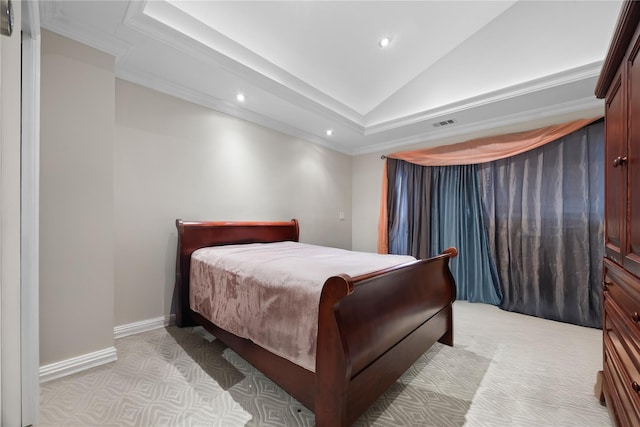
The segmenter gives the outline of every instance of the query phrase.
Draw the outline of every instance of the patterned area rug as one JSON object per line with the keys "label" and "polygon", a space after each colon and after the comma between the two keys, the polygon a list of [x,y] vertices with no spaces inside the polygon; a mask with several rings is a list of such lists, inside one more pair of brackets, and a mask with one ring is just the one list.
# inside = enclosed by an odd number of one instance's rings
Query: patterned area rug
{"label": "patterned area rug", "polygon": [[[314,426],[314,415],[241,358],[202,329],[169,327],[116,340],[118,362],[42,384],[40,426],[191,426],[252,427],[275,426]],[[506,347],[471,331],[465,334],[456,333],[456,346],[452,348],[437,343],[415,363],[354,425],[359,427],[438,426],[611,426],[606,411],[591,393],[596,370],[579,373],[576,380],[569,374],[559,383],[557,375],[562,366],[546,363],[528,368],[526,354],[531,352],[524,348],[519,360],[509,356]],[[476,319],[462,320],[457,323],[458,328],[478,324]]]}

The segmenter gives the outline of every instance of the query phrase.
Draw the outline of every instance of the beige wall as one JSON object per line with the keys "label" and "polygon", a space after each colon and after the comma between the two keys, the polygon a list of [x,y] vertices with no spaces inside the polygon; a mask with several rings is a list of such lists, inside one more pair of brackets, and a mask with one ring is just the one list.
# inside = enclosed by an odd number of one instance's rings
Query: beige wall
{"label": "beige wall", "polygon": [[[382,172],[384,161],[380,159],[382,154],[388,154],[388,152],[370,153],[353,157],[353,210],[352,249],[362,251],[377,252],[377,231],[380,206],[380,199],[382,180]],[[429,141],[428,146],[435,146],[451,144],[485,136],[504,134],[557,124],[581,118],[597,117],[604,114],[603,107],[554,117],[534,120],[523,123],[447,138],[437,142]],[[394,152],[424,148],[428,144],[414,144],[390,150]]]}
{"label": "beige wall", "polygon": [[49,32],[43,30],[41,49],[41,130],[40,203],[40,364],[44,365],[112,347],[113,343],[114,289],[113,155],[115,74],[113,57],[109,55]]}
{"label": "beige wall", "polygon": [[[116,132],[114,157],[115,187],[115,325],[121,325],[167,315],[171,306],[174,282],[176,243],[175,220],[287,220],[294,217],[300,220],[301,241],[344,248],[351,248],[351,157],[121,80],[116,80]],[[338,220],[339,211],[345,212],[345,220]]]}

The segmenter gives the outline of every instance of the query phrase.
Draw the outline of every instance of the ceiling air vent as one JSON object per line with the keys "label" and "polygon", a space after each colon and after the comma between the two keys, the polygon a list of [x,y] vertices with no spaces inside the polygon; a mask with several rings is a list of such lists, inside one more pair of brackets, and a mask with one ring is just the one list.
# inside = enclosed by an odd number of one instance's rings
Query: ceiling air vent
{"label": "ceiling air vent", "polygon": [[445,120],[433,123],[434,128],[435,127],[438,127],[450,125],[456,122],[456,121],[452,119],[447,119],[449,120]]}

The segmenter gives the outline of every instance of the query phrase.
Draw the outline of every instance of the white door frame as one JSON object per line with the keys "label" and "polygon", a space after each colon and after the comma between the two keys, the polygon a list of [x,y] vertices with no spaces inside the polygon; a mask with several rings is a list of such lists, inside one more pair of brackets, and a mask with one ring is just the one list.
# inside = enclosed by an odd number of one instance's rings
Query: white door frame
{"label": "white door frame", "polygon": [[39,384],[39,201],[40,124],[40,22],[38,1],[22,1],[22,90],[21,207],[21,328],[22,426],[38,424],[40,391]]}

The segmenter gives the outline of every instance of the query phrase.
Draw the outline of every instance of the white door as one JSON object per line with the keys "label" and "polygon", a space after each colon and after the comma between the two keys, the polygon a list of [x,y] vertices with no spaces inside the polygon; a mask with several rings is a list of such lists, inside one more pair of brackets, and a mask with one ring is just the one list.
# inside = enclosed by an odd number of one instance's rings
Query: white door
{"label": "white door", "polygon": [[39,166],[40,100],[40,45],[41,41],[38,2],[25,0],[22,4],[22,106],[21,223],[21,307],[22,417],[22,425],[34,425],[38,424],[39,406],[39,240]]}
{"label": "white door", "polygon": [[20,242],[21,219],[20,214],[21,182],[21,70],[20,1],[12,0],[14,8],[14,28],[12,36],[0,36],[0,405],[1,415],[0,424],[4,427],[22,426],[21,381],[21,298],[20,273],[21,265]]}

